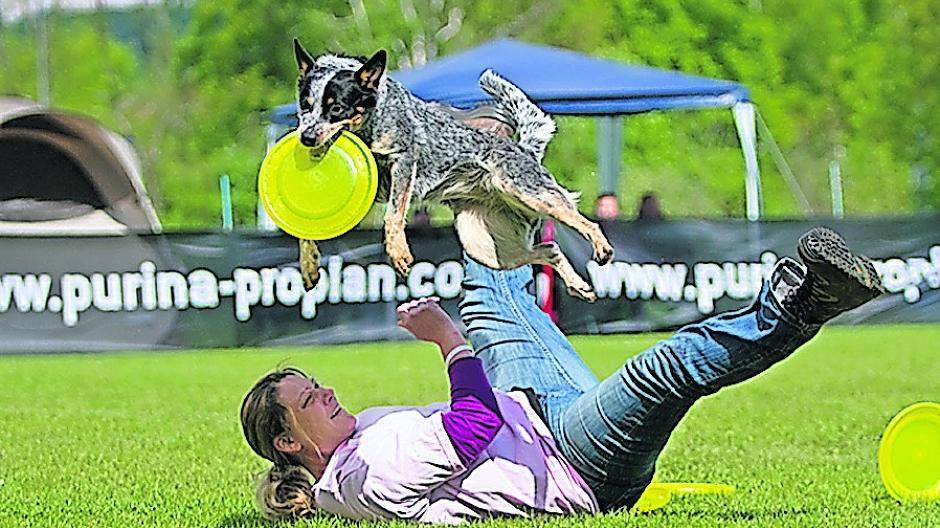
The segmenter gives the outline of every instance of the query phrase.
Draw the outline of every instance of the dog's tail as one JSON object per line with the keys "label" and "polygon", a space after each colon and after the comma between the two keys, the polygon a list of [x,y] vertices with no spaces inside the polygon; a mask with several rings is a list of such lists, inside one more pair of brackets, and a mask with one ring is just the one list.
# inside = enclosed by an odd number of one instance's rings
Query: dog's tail
{"label": "dog's tail", "polygon": [[516,120],[519,137],[518,145],[532,153],[538,162],[541,162],[548,144],[551,140],[556,130],[556,126],[553,119],[536,106],[521,89],[493,71],[488,69],[480,76],[479,83],[482,89],[493,97]]}

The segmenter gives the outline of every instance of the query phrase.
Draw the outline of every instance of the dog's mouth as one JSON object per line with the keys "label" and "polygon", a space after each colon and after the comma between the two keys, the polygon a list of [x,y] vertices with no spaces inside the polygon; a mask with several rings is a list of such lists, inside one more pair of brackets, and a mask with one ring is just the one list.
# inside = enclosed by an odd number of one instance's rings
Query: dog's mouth
{"label": "dog's mouth", "polygon": [[333,123],[325,125],[323,130],[316,135],[322,139],[313,144],[303,139],[300,141],[311,150],[311,155],[317,157],[321,156],[334,144],[336,140],[343,131],[357,131],[361,126],[364,121],[364,117],[359,115]]}
{"label": "dog's mouth", "polygon": [[358,114],[347,120],[347,129],[352,131],[356,131],[360,129],[365,120],[365,116],[361,114]]}
{"label": "dog's mouth", "polygon": [[364,122],[365,118],[362,114],[357,114],[350,118],[342,120],[330,125],[331,126],[337,126],[336,132],[332,132],[334,138],[343,131],[358,131]]}
{"label": "dog's mouth", "polygon": [[335,135],[325,141],[317,145],[305,144],[308,148],[311,158],[319,158],[326,154],[326,153],[332,146],[335,141],[337,136]]}

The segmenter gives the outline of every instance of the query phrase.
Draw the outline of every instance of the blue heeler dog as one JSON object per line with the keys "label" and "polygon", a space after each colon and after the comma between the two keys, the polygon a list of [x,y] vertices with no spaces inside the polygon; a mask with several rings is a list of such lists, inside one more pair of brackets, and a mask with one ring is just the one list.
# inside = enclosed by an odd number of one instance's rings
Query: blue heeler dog
{"label": "blue heeler dog", "polygon": [[[577,274],[556,243],[535,243],[535,233],[543,217],[550,216],[572,227],[593,244],[593,259],[603,265],[613,258],[613,249],[599,227],[577,211],[575,194],[564,189],[540,163],[556,124],[517,87],[488,69],[481,75],[480,86],[517,122],[518,142],[465,124],[440,105],[419,100],[399,83],[385,75],[386,54],[382,49],[367,60],[330,54],[312,57],[295,38],[294,48],[299,70],[299,129],[302,143],[317,154],[328,148],[340,131],[348,130],[360,137],[373,151],[380,169],[379,201],[388,201],[385,216],[385,248],[396,271],[406,276],[413,259],[405,237],[406,216],[412,201],[437,201],[450,206],[455,214],[455,226],[460,242],[469,256],[494,269],[510,269],[529,264],[547,264],[557,271],[571,294],[592,302],[596,297],[590,285]],[[316,282],[320,257],[313,242],[301,241],[301,264],[309,288]]]}

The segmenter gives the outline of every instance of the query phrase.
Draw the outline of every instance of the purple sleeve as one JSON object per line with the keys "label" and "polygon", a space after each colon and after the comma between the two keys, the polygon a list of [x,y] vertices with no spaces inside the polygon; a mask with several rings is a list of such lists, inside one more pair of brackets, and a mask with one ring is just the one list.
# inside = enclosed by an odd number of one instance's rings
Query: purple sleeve
{"label": "purple sleeve", "polygon": [[442,419],[445,431],[451,440],[458,455],[464,464],[470,464],[489,445],[504,422],[498,407],[495,396],[482,367],[482,362],[477,358],[463,358],[452,363],[448,370],[451,387],[451,409],[443,414]]}

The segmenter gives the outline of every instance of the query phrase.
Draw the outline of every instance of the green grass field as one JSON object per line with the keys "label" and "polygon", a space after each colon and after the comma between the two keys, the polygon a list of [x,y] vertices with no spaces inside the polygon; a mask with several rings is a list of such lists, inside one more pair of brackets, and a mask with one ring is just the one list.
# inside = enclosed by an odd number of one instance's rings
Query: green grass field
{"label": "green grass field", "polygon": [[[236,414],[244,394],[257,378],[280,363],[300,366],[336,388],[341,402],[354,411],[373,405],[425,403],[446,398],[446,382],[440,359],[431,347],[413,343],[290,349],[207,350],[190,352],[0,357],[0,526],[269,526],[253,509],[251,479],[267,465],[250,451],[242,437]],[[659,465],[660,480],[722,482],[738,487],[731,496],[682,497],[653,513],[488,522],[482,526],[614,526],[649,527],[772,526],[809,527],[826,526],[917,527],[940,526],[940,504],[899,505],[888,497],[879,479],[876,458],[880,434],[892,415],[911,402],[940,399],[940,326],[829,328],[789,359],[759,377],[699,402],[673,436]],[[614,371],[624,358],[642,350],[661,335],[574,337],[574,343],[592,369],[602,376]],[[298,526],[341,526],[343,520],[325,517]]]}

